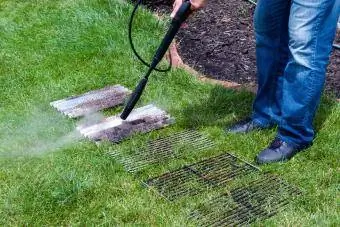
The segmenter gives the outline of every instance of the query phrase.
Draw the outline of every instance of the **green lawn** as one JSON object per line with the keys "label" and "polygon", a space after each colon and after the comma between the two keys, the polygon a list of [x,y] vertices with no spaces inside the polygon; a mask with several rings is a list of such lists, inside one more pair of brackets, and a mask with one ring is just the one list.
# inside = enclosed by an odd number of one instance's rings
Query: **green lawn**
{"label": "green lawn", "polygon": [[[194,153],[185,158],[155,169],[155,174],[180,165],[227,151],[231,152],[251,162],[257,152],[266,146],[275,135],[275,130],[252,133],[248,135],[225,135],[222,128],[250,114],[253,95],[247,92],[236,92],[199,82],[192,76],[181,70],[174,70],[168,75],[153,73],[140,105],[152,102],[165,109],[176,118],[176,124],[169,128],[140,136],[116,146],[106,144],[100,147],[75,135],[74,130],[77,121],[65,118],[49,106],[49,102],[106,85],[121,84],[132,89],[146,69],[133,56],[127,41],[127,23],[132,7],[122,0],[26,0],[0,0],[0,225],[86,225],[117,224],[172,225],[181,226],[188,225],[186,215],[191,208],[190,203],[182,202],[169,203],[154,193],[141,186],[140,181],[151,175],[151,172],[135,176],[126,173],[120,165],[106,154],[111,149],[124,150],[155,136],[168,134],[189,127],[194,127],[208,134],[217,144],[217,148],[208,153]],[[339,176],[340,106],[330,98],[324,98],[315,122],[318,133],[313,146],[287,163],[262,166],[262,170],[275,173],[303,190],[303,196],[296,198],[284,212],[258,225],[323,226],[336,226],[340,224],[339,199]],[[149,12],[140,11],[137,17],[134,34],[139,51],[150,59],[166,27],[166,23],[157,21]],[[104,112],[111,114],[117,111]]]}

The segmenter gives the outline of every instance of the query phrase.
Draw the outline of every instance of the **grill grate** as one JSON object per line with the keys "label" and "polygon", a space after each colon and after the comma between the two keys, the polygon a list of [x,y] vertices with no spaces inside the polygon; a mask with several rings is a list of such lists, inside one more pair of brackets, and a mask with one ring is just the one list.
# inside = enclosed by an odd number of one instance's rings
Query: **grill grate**
{"label": "grill grate", "polygon": [[289,202],[290,197],[301,194],[300,190],[290,185],[281,179],[273,175],[265,174],[259,179],[250,183],[248,186],[234,189],[211,200],[205,204],[203,204],[196,210],[191,213],[190,218],[192,220],[197,224],[203,226],[240,226],[252,223],[259,219],[259,220],[263,220],[274,215],[284,208]]}
{"label": "grill grate", "polygon": [[252,165],[243,161],[228,153],[226,153],[221,155],[201,161],[162,175],[155,178],[150,179],[145,182],[145,184],[156,189],[160,194],[171,201],[186,196],[196,195],[207,188],[217,187],[225,185],[230,181],[238,177],[243,176],[255,171],[259,170]]}
{"label": "grill grate", "polygon": [[150,104],[133,110],[127,119],[128,120],[122,120],[118,115],[106,118],[102,121],[93,125],[82,124],[77,127],[78,131],[84,136],[92,140],[96,141],[100,141],[105,140],[115,143],[117,143],[131,136],[136,133],[145,133],[168,126],[175,121],[164,111],[155,106]]}
{"label": "grill grate", "polygon": [[50,103],[50,105],[54,107],[59,111],[71,118],[79,117],[102,110],[108,108],[117,106],[123,104],[128,95],[131,93],[128,89],[120,85],[116,85],[114,86],[108,86],[104,88],[97,90],[91,91],[78,96],[72,96],[72,97],[56,101]]}
{"label": "grill grate", "polygon": [[125,155],[117,152],[111,152],[110,154],[121,163],[127,171],[132,173],[137,172],[150,165],[163,162],[176,157],[181,157],[184,152],[190,150],[198,151],[208,149],[214,146],[214,143],[208,138],[197,131],[193,130],[186,130],[167,137],[162,138],[151,141],[147,144],[145,148],[141,149],[136,152],[132,154]]}

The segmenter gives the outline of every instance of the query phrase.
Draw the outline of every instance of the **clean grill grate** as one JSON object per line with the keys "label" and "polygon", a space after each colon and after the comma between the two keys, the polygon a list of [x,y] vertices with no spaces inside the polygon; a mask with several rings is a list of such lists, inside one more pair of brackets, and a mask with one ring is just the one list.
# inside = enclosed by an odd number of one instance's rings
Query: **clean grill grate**
{"label": "clean grill grate", "polygon": [[252,165],[243,161],[236,157],[228,153],[226,153],[221,155],[201,161],[191,165],[189,165],[171,172],[166,173],[160,176],[150,179],[145,182],[146,185],[155,189],[163,196],[171,201],[175,200],[182,197],[195,195],[208,188],[217,187],[225,185],[230,181],[234,179],[248,174],[259,170]]}
{"label": "clean grill grate", "polygon": [[191,213],[190,218],[192,220],[197,224],[201,226],[241,226],[249,224],[258,220],[263,220],[276,214],[286,206],[289,202],[291,197],[301,194],[300,190],[290,185],[281,179],[273,175],[265,174],[259,179],[250,183],[248,186],[234,189],[211,200],[205,204],[203,204],[196,210]]}
{"label": "clean grill grate", "polygon": [[145,148],[140,149],[136,152],[132,154],[125,155],[117,152],[111,152],[110,155],[111,155],[122,164],[127,171],[132,173],[137,172],[148,166],[170,160],[170,159],[182,156],[185,151],[196,151],[205,150],[210,148],[214,146],[214,143],[208,138],[197,131],[193,130],[186,130],[181,132],[174,134],[170,136],[158,139],[148,142]]}

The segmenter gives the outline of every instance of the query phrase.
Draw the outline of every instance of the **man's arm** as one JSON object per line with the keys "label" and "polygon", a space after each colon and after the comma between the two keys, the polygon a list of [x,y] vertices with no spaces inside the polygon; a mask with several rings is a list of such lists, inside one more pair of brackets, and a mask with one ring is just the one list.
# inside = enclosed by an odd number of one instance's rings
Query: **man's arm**
{"label": "man's arm", "polygon": [[[191,9],[193,10],[197,10],[201,8],[206,4],[206,0],[190,0],[191,5]],[[175,0],[174,4],[173,5],[173,10],[171,14],[171,17],[174,17],[176,13],[180,7],[183,2],[183,0]]]}

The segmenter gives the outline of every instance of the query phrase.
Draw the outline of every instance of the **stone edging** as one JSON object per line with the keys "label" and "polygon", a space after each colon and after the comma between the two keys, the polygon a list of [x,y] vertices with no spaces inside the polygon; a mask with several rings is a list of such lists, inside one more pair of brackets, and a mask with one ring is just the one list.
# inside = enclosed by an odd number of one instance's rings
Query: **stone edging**
{"label": "stone edging", "polygon": [[[169,48],[169,49],[171,56],[171,63],[173,67],[177,68],[181,68],[189,72],[199,79],[201,81],[213,84],[217,84],[229,89],[241,90],[245,90],[249,91],[256,94],[257,86],[255,83],[250,83],[241,85],[235,82],[229,81],[223,81],[210,78],[197,71],[186,64],[183,61],[178,52],[177,47],[176,41],[174,41]],[[166,56],[167,61],[170,62],[169,51]]]}
{"label": "stone edging", "polygon": [[[200,81],[205,82],[212,84],[217,84],[229,89],[242,90],[246,90],[256,94],[257,86],[255,83],[239,84],[235,82],[229,81],[222,81],[210,78],[203,74],[198,72],[194,69],[184,63],[178,52],[177,47],[176,41],[174,41],[169,48],[169,49],[171,56],[171,62],[173,67],[177,68],[181,68],[189,72],[198,78]],[[169,53],[169,51],[166,56],[167,61],[170,62]],[[340,102],[340,99],[335,99],[339,102]]]}

